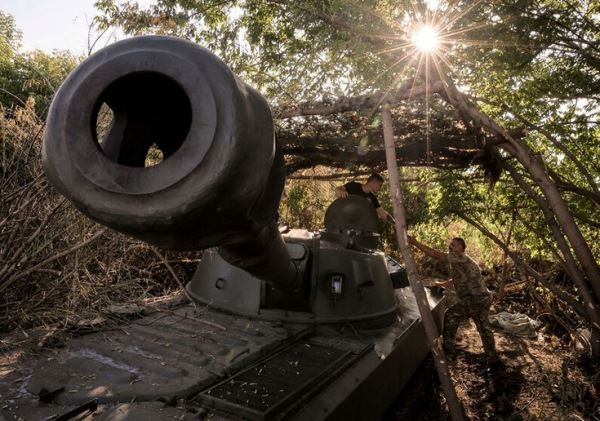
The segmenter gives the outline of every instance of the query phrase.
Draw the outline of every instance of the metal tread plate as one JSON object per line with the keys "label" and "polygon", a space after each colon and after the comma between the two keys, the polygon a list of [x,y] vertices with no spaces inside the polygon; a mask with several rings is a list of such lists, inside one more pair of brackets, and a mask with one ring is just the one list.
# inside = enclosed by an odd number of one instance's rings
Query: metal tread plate
{"label": "metal tread plate", "polygon": [[73,339],[66,348],[48,351],[44,356],[28,363],[26,367],[31,374],[26,383],[26,390],[35,396],[43,389],[50,390],[64,389],[53,400],[57,403],[65,405],[77,405],[97,397],[100,403],[146,401],[177,396],[189,396],[269,354],[295,338],[295,332],[301,328],[285,328],[275,323],[262,321],[253,321],[206,310],[201,316],[194,315],[191,307],[186,306],[169,313],[156,314],[137,320],[114,331],[96,333]]}
{"label": "metal tread plate", "polygon": [[372,349],[372,344],[340,340],[331,341],[326,338],[313,337],[306,339],[301,339],[274,353],[225,380],[210,387],[199,394],[196,399],[204,406],[216,411],[253,420],[267,420],[280,419],[289,414],[321,390],[331,381],[357,361],[363,355]]}

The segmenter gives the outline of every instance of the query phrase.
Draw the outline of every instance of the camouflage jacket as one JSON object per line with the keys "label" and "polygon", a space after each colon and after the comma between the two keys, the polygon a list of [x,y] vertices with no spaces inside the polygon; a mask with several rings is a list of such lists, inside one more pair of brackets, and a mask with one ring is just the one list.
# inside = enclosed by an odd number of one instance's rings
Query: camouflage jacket
{"label": "camouflage jacket", "polygon": [[462,299],[471,296],[475,296],[490,295],[489,291],[483,282],[480,270],[477,264],[467,255],[463,253],[448,253],[445,258],[449,264],[450,273],[457,295]]}

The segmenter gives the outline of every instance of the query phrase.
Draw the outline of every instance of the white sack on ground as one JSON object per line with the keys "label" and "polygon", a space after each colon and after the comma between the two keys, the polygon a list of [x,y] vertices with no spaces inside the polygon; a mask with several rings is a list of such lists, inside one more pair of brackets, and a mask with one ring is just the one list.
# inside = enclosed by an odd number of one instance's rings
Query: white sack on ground
{"label": "white sack on ground", "polygon": [[492,325],[502,329],[508,333],[524,337],[533,338],[537,336],[536,330],[542,323],[532,319],[528,316],[520,313],[515,313],[501,312],[493,315],[490,315],[489,320]]}

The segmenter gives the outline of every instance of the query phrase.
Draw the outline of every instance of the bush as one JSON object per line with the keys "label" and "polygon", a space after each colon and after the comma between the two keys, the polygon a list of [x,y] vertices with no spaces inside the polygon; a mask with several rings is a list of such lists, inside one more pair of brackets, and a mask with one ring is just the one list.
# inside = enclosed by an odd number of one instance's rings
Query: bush
{"label": "bush", "polygon": [[[68,201],[58,194],[48,185],[41,164],[41,140],[44,124],[36,115],[31,99],[25,107],[0,108],[0,297],[0,332],[7,332],[16,328],[24,329],[44,324],[68,326],[86,318],[94,318],[115,302],[139,301],[152,296],[166,294],[177,288],[172,276],[148,245],[128,239],[100,227],[74,209]],[[194,254],[183,258],[184,264],[178,268],[180,273],[195,265]]]}

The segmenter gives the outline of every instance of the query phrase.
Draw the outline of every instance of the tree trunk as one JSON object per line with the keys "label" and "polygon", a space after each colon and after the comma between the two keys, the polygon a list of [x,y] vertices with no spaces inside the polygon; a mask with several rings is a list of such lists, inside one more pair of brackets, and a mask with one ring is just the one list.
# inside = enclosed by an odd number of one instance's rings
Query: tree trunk
{"label": "tree trunk", "polygon": [[592,334],[591,346],[594,359],[600,359],[600,307],[590,290],[588,284],[584,278],[577,265],[569,247],[551,210],[544,198],[537,194],[512,165],[505,162],[504,167],[509,173],[514,180],[529,197],[536,202],[542,211],[563,258],[565,269],[567,273],[578,289],[586,310],[587,318],[591,325],[592,332],[597,334]]}
{"label": "tree trunk", "polygon": [[536,154],[525,144],[516,140],[504,129],[470,102],[467,97],[456,88],[450,79],[440,72],[447,83],[446,92],[449,102],[458,109],[461,110],[480,126],[485,127],[493,133],[501,135],[507,142],[497,145],[516,158],[530,174],[543,193],[549,206],[562,228],[582,266],[596,296],[600,297],[600,269],[588,245],[580,231],[569,209],[560,194],[557,187],[546,172],[544,163],[540,157]]}
{"label": "tree trunk", "polygon": [[392,119],[388,104],[384,103],[382,112],[385,148],[395,221],[397,239],[406,267],[410,284],[415,295],[429,344],[431,348],[435,364],[448,405],[452,420],[465,420],[464,410],[456,394],[447,363],[447,361],[422,282],[417,271],[417,267],[408,242],[405,210],[402,195],[399,184],[400,172],[397,165]]}
{"label": "tree trunk", "polygon": [[582,293],[582,298],[584,298],[584,302],[589,302],[586,298],[586,296],[593,299],[589,293],[589,288],[575,261],[574,257],[547,202],[538,194],[532,188],[513,166],[505,162],[503,166],[519,186],[540,208],[544,214],[545,220],[549,227],[561,253],[565,264],[565,269],[572,280]]}
{"label": "tree trunk", "polygon": [[[503,254],[501,275],[499,285],[498,300],[501,300],[504,296],[507,277],[508,263],[507,259],[509,258],[508,254],[504,250]],[[516,218],[517,209],[515,208],[512,213],[511,224],[508,233],[506,241],[507,248],[509,249]]]}

